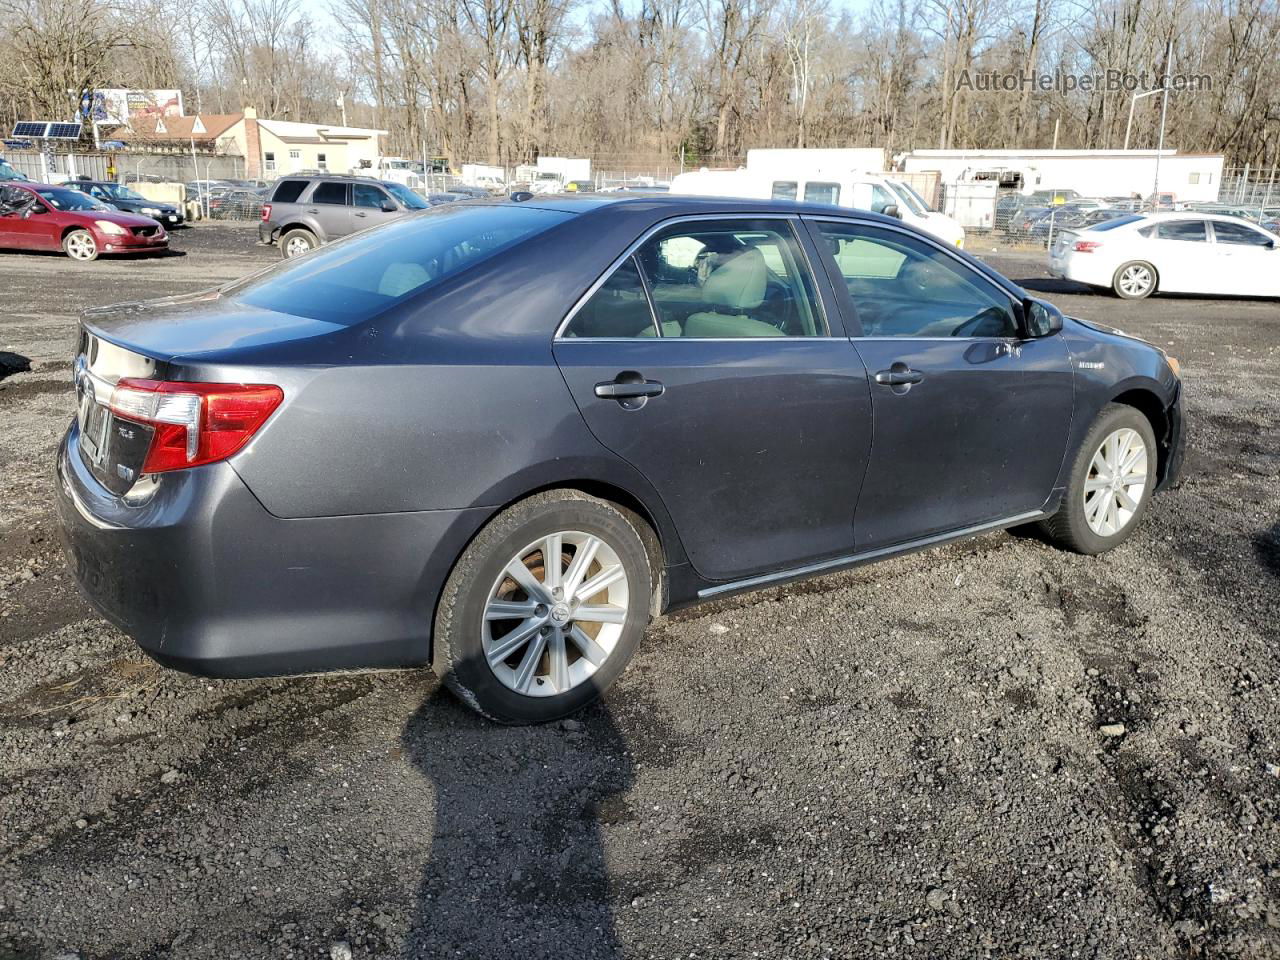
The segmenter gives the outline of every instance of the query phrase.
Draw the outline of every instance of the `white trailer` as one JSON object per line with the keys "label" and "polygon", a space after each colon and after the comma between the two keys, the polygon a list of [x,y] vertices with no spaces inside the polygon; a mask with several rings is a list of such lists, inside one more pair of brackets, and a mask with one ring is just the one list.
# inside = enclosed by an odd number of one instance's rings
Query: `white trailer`
{"label": "white trailer", "polygon": [[[915,172],[937,171],[944,185],[991,179],[1026,193],[1052,189],[1072,189],[1085,197],[1148,197],[1155,191],[1157,150],[934,150],[915,150],[903,159],[903,170]],[[1220,187],[1224,160],[1222,155],[1181,154],[1168,148],[1159,155],[1159,191],[1172,194],[1178,202],[1216,201]]]}

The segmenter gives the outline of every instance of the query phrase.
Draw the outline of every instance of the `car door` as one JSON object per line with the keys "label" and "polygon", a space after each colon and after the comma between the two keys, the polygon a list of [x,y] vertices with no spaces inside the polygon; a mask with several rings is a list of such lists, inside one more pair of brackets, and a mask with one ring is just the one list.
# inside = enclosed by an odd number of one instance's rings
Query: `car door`
{"label": "car door", "polygon": [[855,541],[859,553],[1039,512],[1051,495],[1064,458],[1073,405],[1072,367],[1061,335],[1025,340],[1018,331],[1020,308],[1008,292],[965,260],[912,231],[883,225],[815,218],[808,221],[832,281],[849,294],[844,304],[852,342],[870,375],[873,418],[872,453],[855,515]]}
{"label": "car door", "polygon": [[66,216],[51,208],[35,191],[22,188],[25,192],[35,195],[35,203],[20,212],[6,216],[0,220],[4,232],[2,240],[4,246],[17,249],[44,250],[57,249],[60,245],[60,235],[62,223]]}
{"label": "car door", "polygon": [[318,180],[315,185],[308,200],[304,202],[303,207],[307,213],[311,215],[324,235],[323,239],[330,240],[345,236],[353,231],[352,209],[350,205],[350,186],[347,182],[324,180]]}
{"label": "car door", "polygon": [[853,547],[853,516],[870,446],[870,398],[866,371],[832,314],[829,291],[821,298],[811,264],[814,252],[800,236],[796,218],[685,218],[653,231],[589,291],[565,322],[554,344],[554,355],[593,436],[648,477],[672,516],[695,571],[707,579],[725,581],[794,567],[805,562],[848,554]]}
{"label": "car door", "polygon": [[1210,220],[1218,261],[1223,265],[1223,277],[1228,287],[1220,292],[1249,296],[1280,296],[1280,251],[1271,237],[1248,224]]}
{"label": "car door", "polygon": [[352,186],[353,206],[352,210],[353,220],[353,229],[358,230],[384,223],[402,216],[403,212],[387,193],[375,184],[355,183]]}
{"label": "car door", "polygon": [[1165,292],[1226,293],[1229,285],[1224,275],[1227,265],[1226,259],[1220,256],[1220,250],[1209,242],[1206,221],[1202,219],[1188,218],[1184,219],[1158,221],[1151,230],[1139,231],[1149,241],[1139,253],[1147,257],[1155,267],[1158,275],[1158,289]]}

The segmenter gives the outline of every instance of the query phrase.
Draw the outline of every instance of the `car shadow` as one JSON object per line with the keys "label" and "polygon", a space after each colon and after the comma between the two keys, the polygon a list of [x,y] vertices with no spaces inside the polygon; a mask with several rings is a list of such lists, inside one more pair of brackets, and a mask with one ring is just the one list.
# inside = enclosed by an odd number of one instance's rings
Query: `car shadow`
{"label": "car shadow", "polygon": [[1032,277],[1034,278],[1017,279],[1012,281],[1025,289],[1043,293],[1056,294],[1111,296],[1110,291],[1105,291],[1080,283],[1064,279],[1044,277]]}
{"label": "car shadow", "polygon": [[31,362],[29,358],[20,354],[0,350],[0,381],[12,375],[31,371]]}
{"label": "car shadow", "polygon": [[1266,530],[1261,531],[1253,537],[1254,549],[1263,568],[1274,577],[1280,580],[1280,522]]}
{"label": "car shadow", "polygon": [[406,756],[434,788],[435,821],[421,826],[433,831],[430,855],[422,873],[414,914],[402,950],[404,958],[465,957],[469,959],[618,958],[624,954],[614,930],[610,885],[600,823],[622,805],[619,796],[630,788],[634,776],[630,754],[606,706],[599,702],[573,719],[540,726],[506,727],[469,711],[441,686],[415,713],[404,728],[401,743]]}

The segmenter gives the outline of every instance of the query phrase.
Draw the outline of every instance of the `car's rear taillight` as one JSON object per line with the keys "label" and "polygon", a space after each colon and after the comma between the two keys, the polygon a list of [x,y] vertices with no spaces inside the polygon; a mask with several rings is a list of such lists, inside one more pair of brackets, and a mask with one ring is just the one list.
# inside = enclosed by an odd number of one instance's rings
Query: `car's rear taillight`
{"label": "car's rear taillight", "polygon": [[1074,252],[1080,252],[1084,253],[1091,252],[1103,245],[1100,241],[1077,240],[1074,244],[1072,248]]}
{"label": "car's rear taillight", "polygon": [[119,381],[112,394],[110,406],[115,416],[152,427],[154,431],[141,471],[148,474],[188,468],[226,459],[243,447],[283,400],[282,388],[272,385],[169,382],[127,378]]}
{"label": "car's rear taillight", "polygon": [[262,204],[260,216],[263,222],[269,222],[272,208],[270,203]]}

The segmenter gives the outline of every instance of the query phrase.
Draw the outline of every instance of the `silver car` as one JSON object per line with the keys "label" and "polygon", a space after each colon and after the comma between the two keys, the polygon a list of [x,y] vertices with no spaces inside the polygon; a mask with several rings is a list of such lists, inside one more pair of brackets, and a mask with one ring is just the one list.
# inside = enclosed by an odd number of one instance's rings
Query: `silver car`
{"label": "silver car", "polygon": [[306,253],[318,246],[357,231],[402,217],[407,213],[430,207],[426,199],[399,183],[349,176],[312,176],[282,177],[275,186],[269,201],[262,206],[259,233],[260,243],[278,245],[284,258],[292,258]]}

